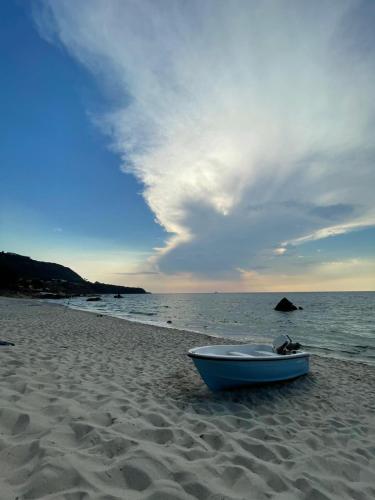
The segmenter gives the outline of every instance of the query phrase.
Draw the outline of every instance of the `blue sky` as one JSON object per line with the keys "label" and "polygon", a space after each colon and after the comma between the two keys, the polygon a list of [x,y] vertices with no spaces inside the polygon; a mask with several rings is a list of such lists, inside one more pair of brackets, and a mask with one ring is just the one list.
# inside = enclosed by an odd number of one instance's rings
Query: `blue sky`
{"label": "blue sky", "polygon": [[154,216],[141,196],[142,187],[135,177],[120,171],[118,155],[110,151],[108,138],[88,118],[99,109],[112,105],[109,97],[99,89],[95,81],[87,71],[70,57],[62,46],[51,45],[41,38],[36,29],[29,6],[22,2],[1,2],[0,30],[1,70],[1,108],[2,112],[0,162],[2,166],[1,179],[2,247],[38,258],[48,258],[58,261],[78,251],[95,251],[99,247],[110,252],[149,252],[160,242],[164,232],[160,226],[154,223]]}
{"label": "blue sky", "polygon": [[309,2],[178,2],[79,1],[0,2],[1,139],[0,158],[1,248],[65,264],[89,279],[143,286],[153,291],[211,291],[375,289],[375,210],[374,195],[375,63],[374,2],[318,2],[318,9]]}

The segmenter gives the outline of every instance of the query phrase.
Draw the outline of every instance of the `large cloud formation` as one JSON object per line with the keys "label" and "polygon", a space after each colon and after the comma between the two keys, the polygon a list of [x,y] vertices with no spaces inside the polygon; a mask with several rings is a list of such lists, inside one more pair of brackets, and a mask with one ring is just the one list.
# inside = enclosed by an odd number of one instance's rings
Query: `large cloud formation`
{"label": "large cloud formation", "polygon": [[293,245],[375,224],[374,196],[375,60],[375,3],[350,0],[288,1],[193,1],[61,0],[38,3],[34,13],[41,33],[50,40],[63,44],[74,57],[91,70],[113,96],[115,107],[96,119],[111,137],[112,144],[123,156],[123,169],[134,174],[144,185],[144,198],[169,235],[164,248],[157,250],[154,264],[165,273],[190,272],[216,276],[232,276],[241,270],[261,268],[270,255],[282,255]]}

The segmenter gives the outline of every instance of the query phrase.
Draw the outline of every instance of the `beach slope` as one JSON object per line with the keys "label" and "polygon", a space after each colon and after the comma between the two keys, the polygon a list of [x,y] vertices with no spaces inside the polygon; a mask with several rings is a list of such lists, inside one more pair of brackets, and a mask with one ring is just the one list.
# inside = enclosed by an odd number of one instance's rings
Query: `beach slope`
{"label": "beach slope", "polygon": [[375,368],[367,365],[313,357],[309,376],[288,383],[214,394],[202,383],[186,353],[189,348],[222,341],[201,335],[128,322],[124,320],[69,309],[36,301],[0,298],[0,339],[14,341],[15,347],[0,347],[0,500],[47,499],[127,499],[171,500],[178,499],[275,499],[282,500],[375,499]]}

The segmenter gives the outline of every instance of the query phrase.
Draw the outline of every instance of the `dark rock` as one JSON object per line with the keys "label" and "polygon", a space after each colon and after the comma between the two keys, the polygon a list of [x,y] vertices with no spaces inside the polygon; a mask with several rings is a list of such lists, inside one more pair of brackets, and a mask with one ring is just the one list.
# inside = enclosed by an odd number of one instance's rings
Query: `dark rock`
{"label": "dark rock", "polygon": [[167,320],[167,324],[172,324],[172,321],[171,320]]}
{"label": "dark rock", "polygon": [[299,310],[303,310],[303,307],[299,306],[298,308]]}
{"label": "dark rock", "polygon": [[101,297],[90,297],[85,300],[87,301],[100,301],[102,300]]}
{"label": "dark rock", "polygon": [[14,346],[15,344],[11,342],[5,341],[0,340],[0,346]]}
{"label": "dark rock", "polygon": [[286,312],[297,310],[297,307],[285,297],[280,300],[280,301],[276,306],[274,309],[277,311]]}
{"label": "dark rock", "polygon": [[122,295],[118,293],[119,294],[114,295],[114,298],[123,298],[123,296]]}

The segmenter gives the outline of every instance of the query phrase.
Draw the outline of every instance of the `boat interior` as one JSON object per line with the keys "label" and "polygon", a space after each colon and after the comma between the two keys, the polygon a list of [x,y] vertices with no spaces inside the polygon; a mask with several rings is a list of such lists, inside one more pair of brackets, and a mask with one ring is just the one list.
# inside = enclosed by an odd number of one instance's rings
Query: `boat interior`
{"label": "boat interior", "polygon": [[[286,359],[296,357],[306,356],[308,354],[298,350],[300,344],[293,344],[289,337],[283,335],[276,338],[273,344],[246,344],[224,345],[214,345],[195,348],[189,351],[189,355],[195,357],[217,359],[250,359],[270,359],[281,358]],[[292,345],[293,350],[288,349],[288,345]],[[297,347],[296,351],[293,347]]]}

